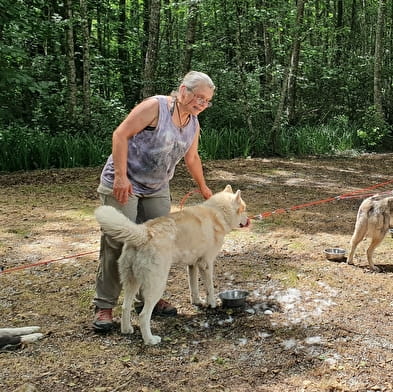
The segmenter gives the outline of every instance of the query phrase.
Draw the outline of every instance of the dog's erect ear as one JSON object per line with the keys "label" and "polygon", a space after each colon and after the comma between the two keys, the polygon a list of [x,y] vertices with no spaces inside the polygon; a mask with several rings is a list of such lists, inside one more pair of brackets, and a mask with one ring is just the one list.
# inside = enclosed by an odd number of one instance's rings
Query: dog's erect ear
{"label": "dog's erect ear", "polygon": [[235,198],[236,202],[240,203],[241,201],[241,191],[239,190],[237,190],[235,194]]}
{"label": "dog's erect ear", "polygon": [[234,193],[233,192],[231,185],[230,186],[229,184],[225,187],[224,192]]}

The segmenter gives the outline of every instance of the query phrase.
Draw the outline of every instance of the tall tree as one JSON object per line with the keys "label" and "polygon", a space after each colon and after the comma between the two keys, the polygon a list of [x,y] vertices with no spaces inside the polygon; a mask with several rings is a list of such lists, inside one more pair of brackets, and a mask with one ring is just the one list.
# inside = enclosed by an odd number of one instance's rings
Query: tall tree
{"label": "tall tree", "polygon": [[340,64],[343,50],[343,31],[344,23],[343,19],[344,7],[343,0],[337,0],[336,24],[336,65]]}
{"label": "tall tree", "polygon": [[300,51],[301,36],[304,13],[304,0],[298,0],[297,5],[296,23],[292,40],[292,48],[289,66],[284,76],[281,90],[280,99],[271,133],[272,136],[273,150],[275,149],[275,143],[284,113],[284,109],[286,104],[286,116],[289,123],[293,123],[295,119],[296,95],[296,80],[298,71]]}
{"label": "tall tree", "polygon": [[87,129],[90,122],[91,113],[90,102],[91,91],[90,90],[90,33],[89,18],[87,8],[86,0],[80,0],[81,17],[82,21],[81,26],[82,24],[83,50],[83,114],[84,124]]}
{"label": "tall tree", "polygon": [[295,31],[293,42],[290,64],[288,78],[288,97],[287,104],[288,122],[292,125],[295,121],[296,115],[295,111],[296,107],[296,94],[297,80],[299,64],[300,53],[301,39],[301,35],[303,31],[304,8],[304,4],[305,0],[297,0],[297,13]]}
{"label": "tall tree", "polygon": [[245,18],[245,9],[244,4],[237,2],[234,3],[235,7],[236,22],[235,39],[235,59],[237,67],[239,78],[241,98],[240,101],[241,109],[244,115],[248,129],[253,135],[252,112],[248,96],[247,74],[246,69],[246,64],[245,60],[246,56],[246,47],[245,43],[247,42],[244,36],[242,22]]}
{"label": "tall tree", "polygon": [[189,0],[188,12],[187,25],[185,45],[185,55],[183,65],[183,74],[187,73],[191,68],[191,64],[193,52],[193,46],[195,43],[196,32],[198,15],[198,2],[194,0]]}
{"label": "tall tree", "polygon": [[160,26],[160,7],[161,3],[160,0],[151,0],[150,4],[149,23],[149,30],[147,48],[144,67],[143,74],[143,80],[142,97],[145,98],[152,95],[156,92],[155,89],[156,68],[158,57],[159,30]]}
{"label": "tall tree", "polygon": [[[272,77],[271,72],[266,71],[272,67],[272,62],[273,56],[271,44],[271,39],[269,31],[269,18],[258,18],[257,23],[257,38],[256,42],[260,48],[264,48],[258,51],[258,55],[260,66],[264,68],[264,72],[260,74],[259,78],[260,84],[260,88],[262,89],[269,86],[272,81]],[[266,0],[256,0],[256,7],[260,15],[266,10],[268,10],[269,2],[266,2]]]}
{"label": "tall tree", "polygon": [[133,97],[132,90],[130,66],[130,59],[128,47],[127,32],[127,24],[126,0],[119,0],[118,6],[119,8],[119,19],[117,36],[118,44],[118,51],[119,67],[122,87],[125,103],[127,107],[132,106],[133,102],[132,103]]}
{"label": "tall tree", "polygon": [[385,117],[383,108],[382,89],[382,70],[383,48],[383,34],[384,28],[385,10],[386,0],[379,0],[378,9],[378,13],[376,29],[375,45],[374,66],[374,105],[376,113],[380,120],[384,120]]}
{"label": "tall tree", "polygon": [[74,112],[77,105],[77,94],[76,71],[75,63],[74,36],[74,26],[73,5],[72,0],[66,0],[65,2],[66,16],[67,20],[66,29],[66,53],[67,77],[68,99],[68,107],[69,117],[72,119],[74,116]]}

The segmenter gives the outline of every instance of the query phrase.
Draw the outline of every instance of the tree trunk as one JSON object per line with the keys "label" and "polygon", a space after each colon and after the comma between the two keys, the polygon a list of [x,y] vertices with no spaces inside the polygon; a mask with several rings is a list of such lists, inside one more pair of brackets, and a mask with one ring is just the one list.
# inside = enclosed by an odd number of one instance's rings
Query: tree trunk
{"label": "tree trunk", "polygon": [[252,110],[250,109],[250,105],[248,96],[247,73],[244,60],[246,58],[246,54],[244,52],[244,46],[245,40],[242,33],[242,26],[241,22],[244,17],[243,9],[241,7],[242,5],[237,2],[235,3],[236,17],[236,25],[237,27],[235,35],[235,59],[237,66],[239,77],[240,82],[240,86],[239,96],[241,97],[240,102],[241,111],[242,111],[249,130],[251,135],[254,133],[252,119]]}
{"label": "tree trunk", "polygon": [[343,26],[344,28],[343,21],[343,0],[337,0],[337,6],[336,27],[336,54],[335,59],[336,65],[340,65],[343,51]]}
{"label": "tree trunk", "polygon": [[275,153],[277,145],[277,138],[284,114],[285,103],[286,105],[286,113],[288,122],[290,123],[294,122],[295,117],[296,97],[296,80],[298,69],[300,50],[300,34],[303,21],[304,9],[304,0],[298,0],[297,7],[297,11],[296,28],[293,39],[292,53],[290,59],[290,64],[284,75],[281,90],[280,99],[271,132],[272,149]]}
{"label": "tree trunk", "polygon": [[66,8],[67,25],[66,26],[66,62],[67,70],[66,74],[67,78],[67,84],[68,92],[67,96],[68,102],[67,102],[69,117],[71,120],[74,116],[74,112],[77,104],[77,96],[76,73],[75,61],[74,42],[73,19],[72,4],[72,0],[66,0],[65,4]]}
{"label": "tree trunk", "polygon": [[191,70],[192,57],[193,53],[193,46],[195,42],[196,31],[198,15],[198,2],[194,1],[195,0],[190,0],[188,11],[188,21],[186,34],[185,51],[185,56],[183,66],[183,74],[185,74]]}
{"label": "tree trunk", "polygon": [[300,49],[301,43],[301,39],[300,34],[302,30],[304,11],[304,0],[298,0],[297,7],[297,14],[294,39],[293,44],[290,65],[288,79],[288,97],[287,106],[288,120],[290,124],[294,124],[296,117],[295,109],[296,107],[296,91],[297,77],[299,65]]}
{"label": "tree trunk", "polygon": [[83,49],[83,111],[84,125],[87,127],[90,123],[91,112],[90,105],[90,98],[91,94],[90,87],[90,32],[86,0],[80,0],[81,15],[82,23]]}
{"label": "tree trunk", "polygon": [[127,28],[126,5],[126,0],[119,0],[119,19],[117,36],[118,46],[118,52],[119,64],[120,76],[122,87],[125,103],[127,107],[131,107],[133,104],[133,87],[131,83],[130,64],[130,59],[129,52],[127,46]]}
{"label": "tree trunk", "polygon": [[277,152],[277,139],[281,125],[282,120],[283,116],[286,99],[287,93],[289,74],[289,70],[287,69],[284,75],[283,80],[281,87],[280,100],[277,109],[274,121],[271,132],[271,139],[272,151],[273,153]]}
{"label": "tree trunk", "polygon": [[[272,68],[272,63],[273,55],[271,45],[271,38],[269,32],[269,22],[267,19],[266,21],[258,20],[256,25],[257,27],[257,36],[256,40],[258,47],[264,49],[258,51],[259,64],[264,70],[264,72],[261,72],[259,76],[260,92],[260,97],[264,96],[261,89],[270,87],[273,79],[271,71],[267,70]],[[256,7],[259,11],[268,8],[269,3],[264,0],[256,0]]]}
{"label": "tree trunk", "polygon": [[375,49],[374,66],[374,105],[377,116],[382,120],[385,118],[383,109],[382,94],[382,69],[383,47],[383,39],[385,6],[386,0],[379,0],[378,13],[377,23],[376,28]]}
{"label": "tree trunk", "polygon": [[155,88],[155,78],[156,74],[155,72],[157,63],[158,53],[159,32],[160,22],[160,0],[151,0],[150,6],[149,23],[149,30],[147,48],[144,68],[143,75],[143,82],[142,97],[146,98],[156,93]]}
{"label": "tree trunk", "polygon": [[143,68],[146,57],[148,43],[149,37],[149,26],[150,16],[151,2],[155,0],[143,0],[142,19],[143,17],[143,34],[141,42],[141,54],[143,61],[142,68]]}

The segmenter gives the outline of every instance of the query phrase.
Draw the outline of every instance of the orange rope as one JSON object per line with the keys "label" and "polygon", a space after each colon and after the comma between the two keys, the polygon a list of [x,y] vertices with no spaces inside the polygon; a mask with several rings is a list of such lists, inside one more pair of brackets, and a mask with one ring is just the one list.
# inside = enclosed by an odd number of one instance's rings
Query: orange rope
{"label": "orange rope", "polygon": [[[297,205],[287,208],[282,208],[269,212],[264,212],[249,218],[252,219],[258,219],[260,220],[269,217],[273,215],[282,213],[292,211],[311,206],[333,201],[338,200],[361,197],[368,197],[374,194],[365,194],[361,192],[363,192],[375,189],[379,187],[387,185],[393,183],[393,179],[385,182],[378,184],[362,189],[352,192],[333,197],[328,198]],[[385,194],[392,193],[392,191],[387,191],[380,194]]]}
{"label": "orange rope", "polygon": [[56,259],[49,260],[43,261],[38,262],[26,265],[23,265],[11,268],[1,271],[0,270],[0,275],[8,273],[33,267],[41,265],[46,265],[54,262],[63,260],[67,259],[76,258],[86,255],[92,254],[98,252],[96,251],[90,251],[92,252],[81,253],[76,255],[66,256]]}
{"label": "orange rope", "polygon": [[179,204],[181,210],[183,208],[186,201],[192,194],[196,193],[200,193],[202,192],[198,189],[195,189],[191,191],[186,194],[181,200]]}

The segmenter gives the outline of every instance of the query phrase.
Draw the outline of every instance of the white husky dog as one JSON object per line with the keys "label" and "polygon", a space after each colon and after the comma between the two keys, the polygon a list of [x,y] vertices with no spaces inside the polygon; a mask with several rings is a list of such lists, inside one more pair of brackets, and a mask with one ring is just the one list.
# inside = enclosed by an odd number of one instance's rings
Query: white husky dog
{"label": "white husky dog", "polygon": [[188,266],[189,282],[192,304],[202,304],[199,294],[198,283],[198,270],[201,274],[207,291],[207,305],[215,308],[216,304],[213,282],[213,268],[215,259],[222,246],[225,235],[235,228],[247,226],[249,221],[245,213],[246,206],[241,197],[241,191],[233,192],[231,186],[227,185],[223,191],[215,194],[209,199],[198,205],[189,207],[177,212],[150,220],[142,224],[135,224],[113,207],[103,206],[97,208],[95,214],[98,222],[105,233],[123,244],[122,253],[118,261],[121,280],[124,288],[124,301],[122,309],[121,328],[122,333],[133,333],[130,316],[135,296],[140,289],[144,299],[144,307],[139,316],[140,327],[144,343],[150,345],[158,344],[162,339],[158,336],[152,335],[150,325],[151,315],[154,307],[161,297],[165,289],[170,268],[175,261]]}

